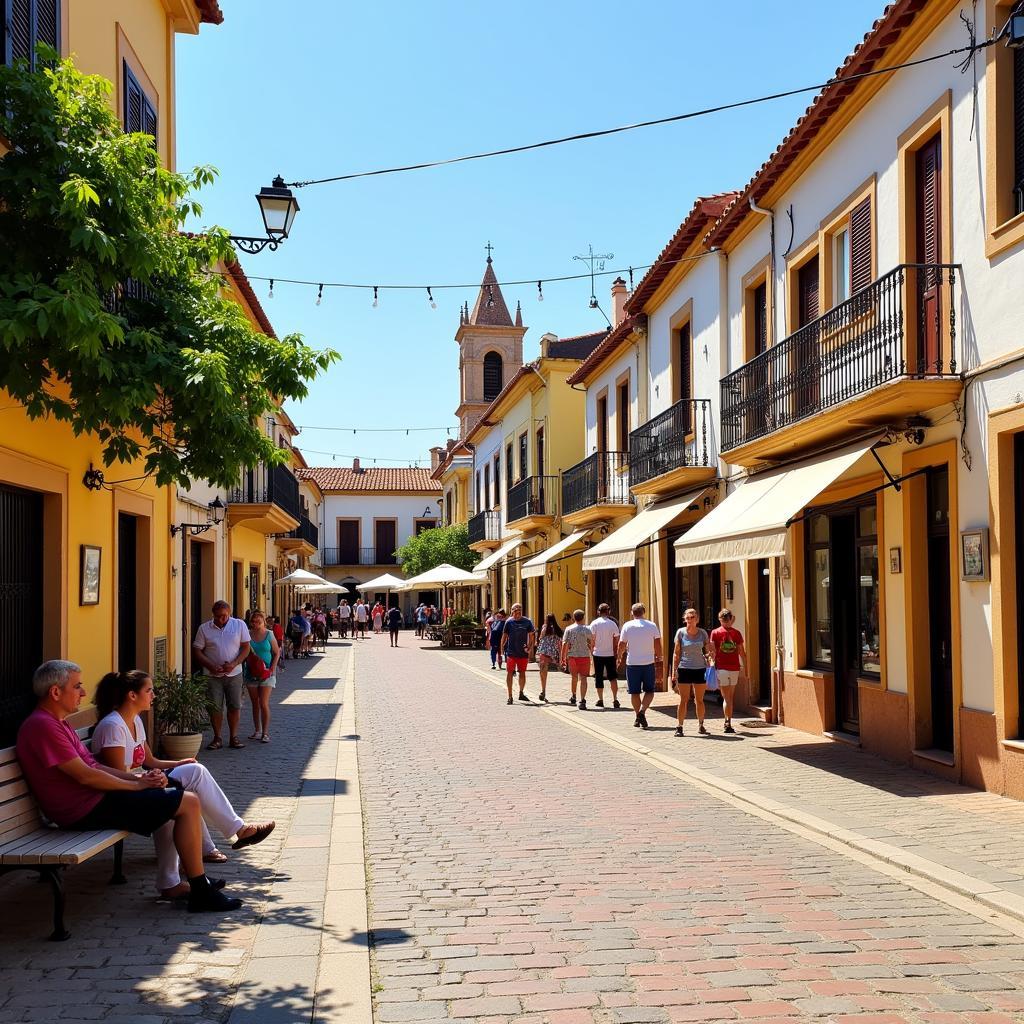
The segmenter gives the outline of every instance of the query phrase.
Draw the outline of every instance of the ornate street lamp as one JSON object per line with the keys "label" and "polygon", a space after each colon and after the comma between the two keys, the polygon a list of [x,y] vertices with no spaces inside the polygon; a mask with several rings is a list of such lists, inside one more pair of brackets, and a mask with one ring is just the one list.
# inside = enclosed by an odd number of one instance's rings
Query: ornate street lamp
{"label": "ornate street lamp", "polygon": [[256,254],[268,247],[273,251],[288,237],[299,205],[291,190],[287,188],[282,177],[278,175],[273,180],[271,187],[263,187],[256,196],[261,211],[266,233],[266,238],[246,236],[229,236],[232,243],[242,251],[251,254]]}

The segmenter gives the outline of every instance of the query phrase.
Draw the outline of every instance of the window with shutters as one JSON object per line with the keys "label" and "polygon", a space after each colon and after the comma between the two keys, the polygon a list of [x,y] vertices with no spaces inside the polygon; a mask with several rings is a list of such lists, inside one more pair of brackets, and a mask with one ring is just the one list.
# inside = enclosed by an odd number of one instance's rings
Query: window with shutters
{"label": "window with shutters", "polygon": [[520,435],[518,440],[519,448],[519,479],[521,480],[526,478],[528,474],[528,433],[525,432]]}
{"label": "window with shutters", "polygon": [[513,444],[510,442],[506,444],[505,453],[505,464],[506,490],[510,490],[514,483],[514,471]]}
{"label": "window with shutters", "polygon": [[1012,51],[1013,134],[1013,165],[1014,169],[1012,186],[1013,200],[1013,210],[1015,214],[1024,213],[1024,47],[1014,47]]}
{"label": "window with shutters", "polygon": [[484,492],[484,498],[487,509],[491,509],[494,507],[491,500],[491,489],[490,468],[490,464],[484,465],[484,482],[483,486]]}
{"label": "window with shutters", "polygon": [[501,456],[500,451],[495,453],[493,460],[493,470],[495,494],[495,504],[501,504]]}
{"label": "window with shutters", "polygon": [[151,135],[156,142],[158,135],[158,120],[155,108],[126,61],[123,65],[124,88],[123,95],[123,106],[124,130],[129,133],[141,132]]}
{"label": "window with shutters", "polygon": [[492,351],[485,354],[483,362],[483,396],[486,401],[491,401],[498,397],[503,387],[503,361],[500,354]]}
{"label": "window with shutters", "polygon": [[744,363],[749,361],[768,350],[770,339],[770,302],[771,298],[769,281],[771,272],[771,256],[765,256],[742,278],[743,297],[742,311]]}
{"label": "window with shutters", "polygon": [[36,43],[45,43],[60,52],[60,14],[61,0],[0,0],[2,44],[0,51],[3,63],[10,65],[19,59],[27,59],[33,70],[37,65]]}
{"label": "window with shutters", "polygon": [[871,284],[874,279],[873,237],[872,220],[874,185],[873,178],[840,207],[841,213],[833,214],[822,226],[823,235],[820,291],[818,298],[819,312],[824,312],[846,301]]}

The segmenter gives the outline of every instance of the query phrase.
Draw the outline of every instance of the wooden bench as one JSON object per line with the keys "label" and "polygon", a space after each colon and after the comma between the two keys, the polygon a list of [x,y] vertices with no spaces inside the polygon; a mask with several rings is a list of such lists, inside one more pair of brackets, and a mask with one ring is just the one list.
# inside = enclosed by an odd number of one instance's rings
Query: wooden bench
{"label": "wooden bench", "polygon": [[[71,934],[64,925],[65,898],[62,873],[66,867],[83,863],[110,847],[114,846],[114,864],[110,884],[126,884],[123,872],[123,840],[131,833],[116,830],[68,831],[44,824],[37,802],[29,790],[13,746],[0,751],[0,874],[21,870],[38,872],[41,881],[49,881],[53,894],[53,932],[49,937],[51,941],[65,941]],[[80,738],[86,743],[96,718],[94,709],[74,716],[73,723]]]}

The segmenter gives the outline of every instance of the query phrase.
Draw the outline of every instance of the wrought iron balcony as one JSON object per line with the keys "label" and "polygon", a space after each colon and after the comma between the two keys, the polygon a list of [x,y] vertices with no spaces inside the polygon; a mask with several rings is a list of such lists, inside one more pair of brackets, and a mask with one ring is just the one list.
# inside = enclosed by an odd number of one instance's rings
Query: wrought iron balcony
{"label": "wrought iron balcony", "polygon": [[721,384],[722,451],[737,448],[900,379],[921,381],[957,377],[955,288],[960,266],[943,264],[901,264],[875,282],[723,378]]}
{"label": "wrought iron balcony", "polygon": [[683,399],[629,434],[629,459],[630,485],[634,487],[677,469],[685,467],[709,467],[715,464],[713,441],[710,437],[711,404],[709,399]]}
{"label": "wrought iron balcony", "polygon": [[629,489],[628,458],[626,452],[596,452],[563,473],[561,491],[563,515],[567,516],[579,511],[599,505],[629,505],[635,501]]}
{"label": "wrought iron balcony", "polygon": [[401,559],[392,551],[387,551],[383,548],[371,547],[356,547],[332,547],[323,549],[323,565],[328,566],[337,566],[341,565],[350,566],[393,566],[401,564]]}
{"label": "wrought iron balcony", "polygon": [[290,539],[300,540],[311,544],[314,548],[318,547],[318,527],[309,520],[308,516],[304,514],[300,514],[299,519],[299,526],[285,535]]}
{"label": "wrought iron balcony", "polygon": [[558,516],[559,478],[555,476],[531,476],[523,479],[508,490],[508,507],[506,515],[507,522],[511,523],[534,516],[553,517]]}
{"label": "wrought iron balcony", "polygon": [[479,512],[468,519],[468,543],[471,544],[490,541],[496,542],[501,539],[501,530],[500,513],[495,510]]}
{"label": "wrought iron balcony", "polygon": [[268,466],[263,463],[255,467],[244,471],[240,483],[229,493],[229,503],[254,505],[259,504],[272,504],[279,507],[294,519],[301,520],[301,508],[298,481],[289,469],[283,465]]}

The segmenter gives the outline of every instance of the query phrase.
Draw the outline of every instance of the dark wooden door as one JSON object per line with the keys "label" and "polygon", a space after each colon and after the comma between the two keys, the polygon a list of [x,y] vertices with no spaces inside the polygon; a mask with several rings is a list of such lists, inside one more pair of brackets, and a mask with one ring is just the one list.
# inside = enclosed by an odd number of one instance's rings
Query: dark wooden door
{"label": "dark wooden door", "polygon": [[1024,432],[1014,436],[1015,494],[1015,514],[1014,518],[1016,549],[1015,553],[1017,617],[1017,655],[1018,673],[1017,682],[1018,704],[1018,714],[1017,737],[1024,737]]}
{"label": "dark wooden door", "polygon": [[[192,659],[191,641],[195,638],[199,625],[204,621],[207,610],[204,606],[203,593],[204,543],[193,539],[190,543],[189,572],[189,601],[190,615],[188,657]],[[193,664],[193,670],[198,670],[201,666]]]}
{"label": "dark wooden door", "polygon": [[128,671],[138,667],[137,644],[137,521],[134,516],[119,512],[118,517],[117,611],[118,639],[118,671]]}
{"label": "dark wooden door", "polygon": [[935,265],[941,261],[942,241],[941,202],[941,136],[937,135],[916,153],[916,251],[919,328],[917,360],[919,373],[938,373],[942,370],[940,285],[941,273]]}
{"label": "dark wooden door", "polygon": [[355,520],[340,520],[338,524],[338,564],[344,565],[348,564],[354,565],[359,563],[359,523]]}
{"label": "dark wooden door", "polygon": [[819,331],[814,325],[820,313],[819,290],[819,263],[817,255],[798,270],[798,336],[793,350],[796,418],[801,418],[816,411],[819,403],[820,372]]}
{"label": "dark wooden door", "polygon": [[689,322],[681,327],[676,333],[677,355],[679,374],[676,399],[682,403],[678,422],[681,433],[685,436],[693,430],[693,419],[692,396],[693,388],[691,354],[692,349],[691,338],[691,326]]}
{"label": "dark wooden door", "polygon": [[[43,660],[43,548],[44,540],[42,495],[35,492],[0,485],[0,604],[0,748],[13,744],[18,726],[31,710],[34,703],[30,683],[34,671]],[[58,606],[46,609],[46,614],[56,617],[62,613]],[[57,538],[48,538],[53,544]]]}
{"label": "dark wooden door", "polygon": [[395,551],[397,547],[396,524],[394,520],[384,520],[375,522],[375,556],[377,564],[384,565],[390,565],[395,564]]}
{"label": "dark wooden door", "polygon": [[261,608],[260,579],[260,570],[258,565],[250,565],[248,581],[249,609],[254,610]]}
{"label": "dark wooden door", "polygon": [[931,470],[928,475],[928,538],[927,543],[929,608],[928,606],[931,692],[932,747],[952,753],[954,745],[952,648],[950,543],[948,511],[949,507],[948,468],[942,467]]}
{"label": "dark wooden door", "polygon": [[752,694],[763,706],[771,702],[771,651],[770,590],[769,560],[760,558],[756,563],[756,575],[757,611],[758,620],[757,667],[758,676],[756,686],[752,688]]}
{"label": "dark wooden door", "polygon": [[830,517],[831,542],[829,592],[831,603],[836,724],[839,729],[854,734],[859,734],[859,694],[858,685],[860,650],[860,636],[858,626],[858,580],[856,560],[855,529],[856,520],[853,514],[846,513]]}

